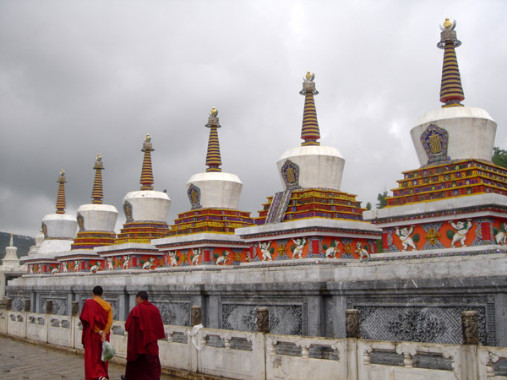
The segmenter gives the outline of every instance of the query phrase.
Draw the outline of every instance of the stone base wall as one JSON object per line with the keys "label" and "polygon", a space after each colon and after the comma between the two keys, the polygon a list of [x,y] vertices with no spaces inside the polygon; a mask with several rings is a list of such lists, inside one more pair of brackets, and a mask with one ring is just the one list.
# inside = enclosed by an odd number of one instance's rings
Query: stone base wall
{"label": "stone base wall", "polygon": [[393,264],[382,262],[359,263],[355,260],[345,264],[324,260],[302,265],[254,265],[212,269],[195,267],[184,270],[170,270],[124,274],[70,275],[23,278],[14,280],[7,290],[14,311],[25,310],[26,300],[30,300],[30,312],[45,313],[45,303],[52,300],[53,314],[70,316],[72,303],[77,302],[81,308],[85,299],[90,297],[92,287],[100,284],[105,289],[105,299],[112,304],[115,320],[124,320],[135,303],[135,294],[140,290],[147,290],[153,303],[159,307],[165,324],[190,326],[191,306],[201,306],[204,327],[242,331],[257,331],[256,307],[267,307],[269,311],[269,326],[272,333],[279,334],[341,338],[346,337],[345,314],[346,309],[357,309],[359,313],[361,338],[366,339],[454,344],[461,344],[461,311],[478,311],[479,340],[482,345],[507,346],[507,259],[501,254],[484,257],[457,257],[441,259],[410,260]]}
{"label": "stone base wall", "polygon": [[[168,371],[184,378],[217,379],[215,378],[250,380],[285,379],[299,380],[336,378],[354,380],[386,379],[495,380],[506,379],[507,348],[503,348],[474,345],[450,345],[426,343],[378,341],[351,338],[344,339],[295,336],[256,332],[247,332],[208,328],[165,325],[166,338],[159,340],[161,365]],[[47,343],[82,351],[81,338],[82,327],[78,317],[31,313],[0,309],[0,333],[36,342]],[[117,357],[125,359],[128,338],[122,321],[115,321],[112,328],[111,341],[117,352]]]}

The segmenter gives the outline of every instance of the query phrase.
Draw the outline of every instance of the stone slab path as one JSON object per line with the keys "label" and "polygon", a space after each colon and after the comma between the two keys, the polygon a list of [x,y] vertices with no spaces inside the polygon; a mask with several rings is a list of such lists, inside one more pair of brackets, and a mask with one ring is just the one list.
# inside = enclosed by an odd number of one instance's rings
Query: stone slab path
{"label": "stone slab path", "polygon": [[[0,336],[0,380],[55,380],[74,379],[72,380],[84,379],[84,372],[83,355],[56,349],[42,345],[37,345],[14,339],[4,336]],[[111,363],[109,367],[109,372],[110,380],[120,380],[120,375],[124,373],[125,367],[122,365]],[[162,376],[160,380],[170,380],[175,378],[167,376]]]}

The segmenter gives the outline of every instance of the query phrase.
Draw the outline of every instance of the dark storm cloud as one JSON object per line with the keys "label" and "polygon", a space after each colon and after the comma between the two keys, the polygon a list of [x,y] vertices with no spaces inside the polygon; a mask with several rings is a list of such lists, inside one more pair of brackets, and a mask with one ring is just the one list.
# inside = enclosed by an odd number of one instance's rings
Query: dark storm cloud
{"label": "dark storm cloud", "polygon": [[121,211],[121,201],[126,192],[138,189],[142,158],[141,147],[145,133],[151,133],[155,150],[152,155],[156,190],[166,189],[172,201],[168,223],[189,207],[184,184],[192,174],[203,171],[209,130],[205,126],[210,107],[217,106],[222,127],[219,131],[223,171],[237,174],[244,183],[240,207],[256,215],[266,197],[281,189],[275,162],[286,149],[299,145],[303,100],[299,93],[303,74],[309,69],[316,73],[316,82],[320,95],[315,97],[323,144],[336,147],[347,160],[341,189],[358,195],[359,201],[375,203],[377,193],[394,187],[402,172],[419,166],[409,133],[416,120],[425,112],[439,107],[438,96],[443,52],[435,47],[440,31],[438,27],[446,16],[458,20],[457,33],[463,44],[457,51],[466,99],[464,104],[486,109],[498,123],[496,145],[507,148],[507,136],[504,130],[507,114],[501,98],[506,82],[503,72],[507,59],[507,48],[503,38],[507,33],[503,18],[507,5],[500,1],[429,1],[425,2],[373,1],[338,2],[322,1],[0,1],[0,161],[0,230],[35,235],[43,216],[54,211],[59,169],[67,169],[67,212],[75,212],[78,206],[91,201],[94,158],[100,151],[104,161],[104,202],[113,204]]}

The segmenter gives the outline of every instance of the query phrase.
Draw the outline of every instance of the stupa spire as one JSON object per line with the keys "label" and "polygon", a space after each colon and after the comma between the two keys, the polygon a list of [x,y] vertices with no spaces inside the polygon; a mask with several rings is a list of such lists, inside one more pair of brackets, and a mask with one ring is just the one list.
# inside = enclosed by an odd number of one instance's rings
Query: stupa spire
{"label": "stupa spire", "polygon": [[300,92],[301,95],[305,95],[305,100],[303,120],[301,138],[305,141],[300,145],[304,146],[315,145],[320,145],[319,138],[320,140],[320,134],[315,105],[313,96],[319,94],[316,89],[314,80],[315,74],[308,71],[305,77],[304,76],[303,88]]}
{"label": "stupa spire", "polygon": [[462,42],[457,39],[455,28],[456,21],[451,22],[447,17],[441,27],[441,40],[436,46],[444,50],[444,55],[441,84],[440,97],[440,101],[443,103],[442,108],[450,107],[463,106],[460,102],[464,99],[464,94],[461,82],[460,74],[456,55],[455,48],[460,46]]}
{"label": "stupa spire", "polygon": [[10,236],[10,240],[9,247],[13,247],[14,246],[13,243],[13,233],[11,233]]}
{"label": "stupa spire", "polygon": [[207,152],[206,159],[206,163],[207,167],[206,172],[221,172],[221,157],[217,129],[221,127],[219,123],[218,112],[214,106],[211,110],[206,127],[210,128],[210,132]]}
{"label": "stupa spire", "polygon": [[57,199],[56,206],[56,214],[65,214],[66,203],[65,194],[65,188],[64,184],[66,183],[65,173],[64,169],[61,169],[60,174],[57,181],[59,184]]}
{"label": "stupa spire", "polygon": [[95,171],[95,176],[92,193],[92,204],[103,204],[103,191],[102,176],[101,171],[104,169],[101,156],[99,152],[96,158],[95,164],[93,168]]}
{"label": "stupa spire", "polygon": [[147,134],[144,141],[143,146],[144,157],[143,161],[141,177],[140,181],[141,185],[141,190],[153,190],[153,185],[154,183],[152,166],[151,159],[151,152],[155,150],[152,147],[151,138],[149,134]]}

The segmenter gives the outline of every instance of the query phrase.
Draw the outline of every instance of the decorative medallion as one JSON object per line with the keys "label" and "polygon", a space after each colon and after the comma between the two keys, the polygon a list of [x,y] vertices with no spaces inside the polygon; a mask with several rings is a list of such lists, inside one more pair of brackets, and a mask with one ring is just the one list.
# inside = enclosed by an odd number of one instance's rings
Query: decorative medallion
{"label": "decorative medallion", "polygon": [[432,227],[426,235],[425,237],[430,244],[433,245],[434,245],[439,241],[440,237],[440,233]]}
{"label": "decorative medallion", "polygon": [[202,208],[200,201],[201,193],[200,188],[193,184],[190,184],[190,185],[187,191],[187,195],[190,201],[192,209],[198,209]]}
{"label": "decorative medallion", "polygon": [[41,228],[42,232],[44,236],[44,239],[47,239],[48,237],[47,227],[45,223],[42,223]]}
{"label": "decorative medallion", "polygon": [[287,159],[281,169],[281,174],[284,181],[286,185],[287,189],[291,190],[299,188],[299,166],[291,161]]}
{"label": "decorative medallion", "polygon": [[123,205],[124,212],[126,217],[126,222],[131,222],[133,221],[132,212],[132,206],[130,202],[126,201],[125,201]]}
{"label": "decorative medallion", "polygon": [[77,222],[79,227],[79,231],[81,232],[85,231],[84,224],[84,218],[82,214],[78,213],[77,216]]}
{"label": "decorative medallion", "polygon": [[444,129],[432,124],[422,133],[420,140],[425,150],[428,157],[428,164],[439,163],[450,161],[450,158],[447,153],[449,138],[448,132]]}

